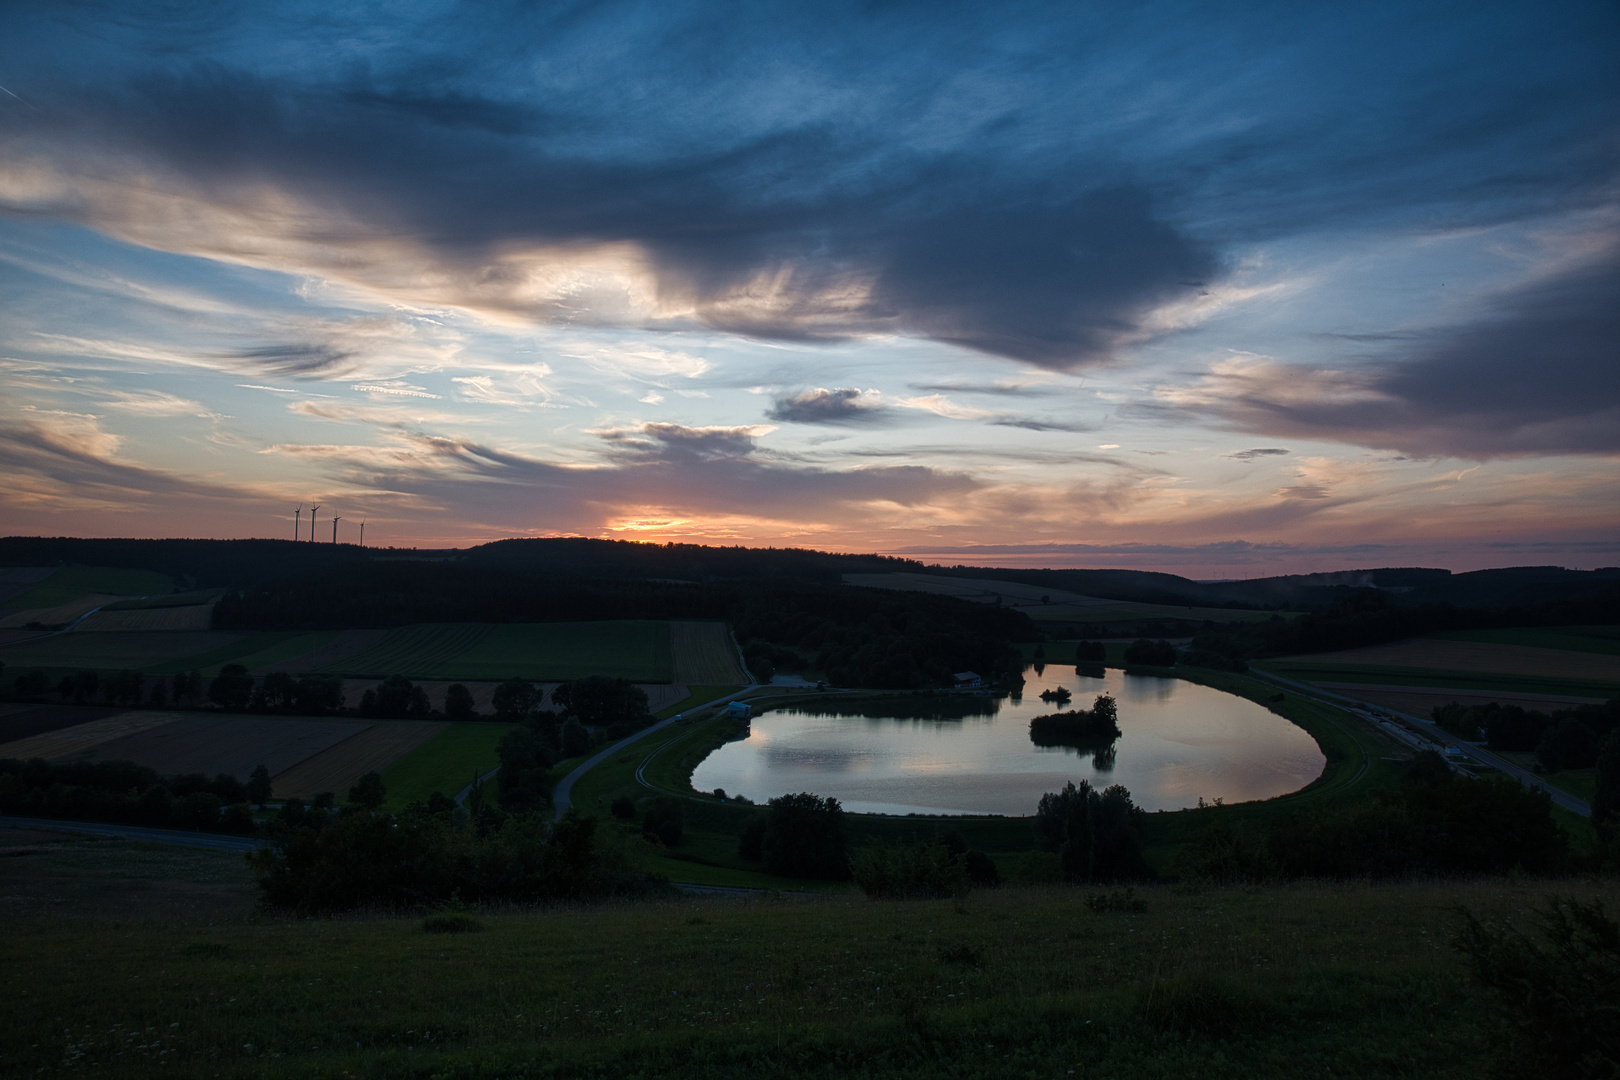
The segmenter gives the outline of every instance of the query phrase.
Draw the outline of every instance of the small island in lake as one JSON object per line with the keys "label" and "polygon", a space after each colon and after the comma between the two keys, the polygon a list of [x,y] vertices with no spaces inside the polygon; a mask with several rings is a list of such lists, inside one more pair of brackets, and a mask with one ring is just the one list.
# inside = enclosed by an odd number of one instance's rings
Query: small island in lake
{"label": "small island in lake", "polygon": [[1062,686],[1043,691],[1039,696],[1042,700],[1047,702],[1061,705],[1066,704],[1071,700],[1071,692]]}
{"label": "small island in lake", "polygon": [[1096,747],[1111,742],[1122,734],[1117,721],[1117,702],[1111,695],[1103,694],[1096,698],[1092,709],[1071,711],[1037,716],[1030,720],[1030,733],[1032,741],[1041,746],[1062,745],[1082,747]]}

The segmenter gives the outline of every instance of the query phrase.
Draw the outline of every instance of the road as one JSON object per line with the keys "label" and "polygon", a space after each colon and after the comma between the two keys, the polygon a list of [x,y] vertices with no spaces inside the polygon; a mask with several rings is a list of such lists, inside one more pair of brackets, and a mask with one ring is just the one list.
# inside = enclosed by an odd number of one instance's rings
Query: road
{"label": "road", "polygon": [[1590,819],[1591,811],[1589,804],[1573,795],[1547,783],[1533,773],[1483,747],[1461,741],[1432,722],[1377,703],[1364,701],[1257,669],[1251,668],[1252,675],[1364,715],[1369,712],[1391,716],[1426,736],[1441,747],[1451,744],[1456,745],[1460,752],[1481,764],[1510,776],[1528,787],[1546,792],[1557,806]]}
{"label": "road", "polygon": [[259,839],[237,836],[152,828],[127,825],[0,816],[0,826],[6,827],[71,832],[115,837],[141,841],[232,852],[249,852],[265,846],[266,842]]}
{"label": "road", "polygon": [[609,746],[586,760],[565,776],[551,794],[557,817],[561,817],[571,806],[571,791],[576,782],[594,767],[635,742],[674,723],[687,714],[724,703],[753,692],[767,688],[760,684],[754,684],[736,692],[693,707],[659,722]]}

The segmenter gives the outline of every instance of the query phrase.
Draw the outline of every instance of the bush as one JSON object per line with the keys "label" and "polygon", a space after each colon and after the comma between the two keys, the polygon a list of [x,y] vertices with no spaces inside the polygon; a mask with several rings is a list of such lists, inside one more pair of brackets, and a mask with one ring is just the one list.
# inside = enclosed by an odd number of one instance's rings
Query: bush
{"label": "bush", "polygon": [[637,814],[634,802],[626,795],[619,795],[611,802],[610,811],[613,817],[623,820],[633,820]]}
{"label": "bush", "polygon": [[941,898],[966,894],[968,883],[963,859],[943,843],[921,845],[873,845],[858,851],[850,861],[852,875],[856,883],[868,897],[880,899],[904,899]]}
{"label": "bush", "polygon": [[767,825],[766,815],[760,814],[751,817],[739,836],[738,854],[741,859],[756,862],[764,859],[763,846]]}
{"label": "bush", "polygon": [[381,777],[376,771],[368,773],[349,789],[348,796],[349,802],[369,810],[378,810],[386,800],[386,790]]}
{"label": "bush", "polygon": [[769,872],[780,876],[832,880],[848,880],[850,873],[843,808],[835,798],[800,792],[769,799],[761,853]]}
{"label": "bush", "polygon": [[1503,1069],[1513,1075],[1582,1078],[1610,1078],[1620,1074],[1620,925],[1608,916],[1600,900],[1587,904],[1575,899],[1554,897],[1534,917],[1539,942],[1515,927],[1488,927],[1465,909],[1457,909],[1460,924],[1451,943],[1465,958],[1475,983],[1492,993],[1494,1015],[1487,1029],[1496,1041]]}
{"label": "bush", "polygon": [[644,815],[642,829],[643,835],[655,839],[668,847],[678,846],[682,839],[684,819],[681,803],[675,799],[667,797],[659,797]]}
{"label": "bush", "polygon": [[529,728],[519,727],[508,732],[500,741],[497,751],[501,767],[497,776],[502,808],[510,812],[524,812],[537,810],[549,805],[551,787],[549,771],[554,759],[549,750]]}

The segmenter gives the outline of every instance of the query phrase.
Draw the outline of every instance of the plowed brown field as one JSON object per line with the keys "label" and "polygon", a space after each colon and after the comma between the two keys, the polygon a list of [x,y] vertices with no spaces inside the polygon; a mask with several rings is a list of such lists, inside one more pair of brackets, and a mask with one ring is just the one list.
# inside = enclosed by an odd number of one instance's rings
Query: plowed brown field
{"label": "plowed brown field", "polygon": [[109,742],[176,722],[193,715],[187,712],[143,711],[120,711],[112,715],[39,734],[0,745],[0,758],[14,758],[24,760],[35,758],[58,759],[75,757]]}
{"label": "plowed brown field", "polygon": [[1280,658],[1277,662],[1405,667],[1601,681],[1620,681],[1620,656],[1513,645],[1418,638],[1389,644]]}
{"label": "plowed brown field", "polygon": [[368,772],[382,772],[396,760],[429,740],[447,727],[447,723],[423,721],[382,721],[272,776],[275,798],[309,798],[324,791],[340,795]]}
{"label": "plowed brown field", "polygon": [[273,776],[368,728],[367,722],[189,714],[178,720],[99,744],[94,749],[94,757],[106,760],[128,760],[150,767],[163,774],[203,773],[210,776],[224,772],[245,780],[257,765],[264,764]]}
{"label": "plowed brown field", "polygon": [[21,628],[32,622],[38,622],[46,626],[54,626],[72,622],[87,612],[101,606],[125,598],[112,594],[87,594],[67,603],[49,608],[39,608],[14,611],[0,618],[0,628]]}

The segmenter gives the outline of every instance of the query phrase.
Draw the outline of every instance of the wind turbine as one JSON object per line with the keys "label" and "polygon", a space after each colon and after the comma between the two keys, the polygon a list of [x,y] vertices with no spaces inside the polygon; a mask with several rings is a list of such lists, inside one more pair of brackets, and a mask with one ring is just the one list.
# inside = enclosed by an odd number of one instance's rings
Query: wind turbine
{"label": "wind turbine", "polygon": [[295,511],[295,527],[294,538],[295,542],[299,538],[300,530],[300,522],[302,507],[300,503],[298,507]]}
{"label": "wind turbine", "polygon": [[337,542],[338,522],[342,519],[338,516],[334,516],[333,521],[332,542],[335,546]]}
{"label": "wind turbine", "polygon": [[365,519],[363,518],[361,523],[359,525],[359,546],[363,548],[364,546],[363,534],[364,530]]}
{"label": "wind turbine", "polygon": [[311,542],[315,542],[315,527],[316,513],[321,506],[317,504],[311,507]]}

